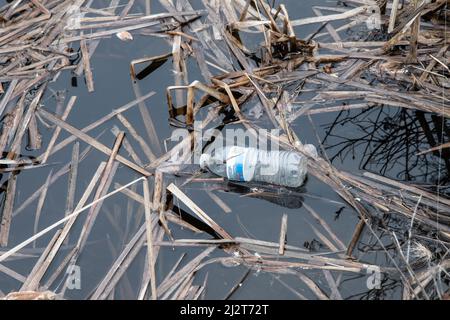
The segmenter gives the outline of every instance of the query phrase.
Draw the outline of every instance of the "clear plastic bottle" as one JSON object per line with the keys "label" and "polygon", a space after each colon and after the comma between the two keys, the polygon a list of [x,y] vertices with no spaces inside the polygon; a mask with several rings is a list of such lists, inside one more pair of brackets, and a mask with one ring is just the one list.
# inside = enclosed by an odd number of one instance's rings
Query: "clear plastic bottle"
{"label": "clear plastic bottle", "polygon": [[[303,184],[307,171],[307,158],[300,153],[288,151],[267,151],[250,148],[234,146],[229,146],[219,149],[215,149],[213,154],[203,153],[200,158],[200,164],[201,168],[209,170],[218,175],[234,181],[256,181],[291,187],[298,187]],[[318,155],[316,149],[313,145],[308,144],[303,148],[314,157]]]}

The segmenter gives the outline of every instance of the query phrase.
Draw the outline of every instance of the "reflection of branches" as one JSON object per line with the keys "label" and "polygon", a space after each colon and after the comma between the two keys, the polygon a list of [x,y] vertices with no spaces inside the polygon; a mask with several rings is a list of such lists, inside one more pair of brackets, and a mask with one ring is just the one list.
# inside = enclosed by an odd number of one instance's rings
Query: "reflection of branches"
{"label": "reflection of branches", "polygon": [[[449,182],[450,158],[449,152],[446,148],[441,151],[419,155],[420,152],[450,141],[450,133],[448,120],[436,115],[416,110],[387,108],[377,104],[367,109],[358,112],[342,111],[331,124],[326,125],[327,133],[322,142],[327,149],[332,151],[330,161],[340,160],[345,161],[349,155],[358,161],[360,169],[366,171],[376,171],[382,176],[393,175],[398,179],[429,184],[434,192],[440,183],[440,193],[446,192],[441,187]],[[411,222],[387,213],[380,216],[372,217],[371,226],[377,232],[360,240],[358,246],[359,252],[367,253],[369,257],[376,259],[376,264],[394,267],[402,276],[401,282],[408,297],[432,299],[437,297],[448,288],[447,275],[439,269],[444,258],[441,252],[448,252],[447,245],[431,230],[419,223],[412,226]],[[398,278],[387,276],[379,290],[372,290],[360,295],[352,296],[364,299],[384,298],[398,286]],[[418,280],[420,275],[425,272],[432,273],[433,281]],[[405,258],[407,250],[415,253]]]}
{"label": "reflection of branches", "polygon": [[[339,157],[342,161],[351,154],[354,159],[356,152],[362,151],[359,168],[363,170],[378,171],[382,176],[392,172],[400,179],[436,183],[437,177],[440,173],[440,182],[445,184],[448,180],[448,173],[450,169],[450,159],[448,150],[431,154],[417,155],[422,151],[449,141],[450,137],[450,132],[447,119],[442,122],[442,118],[419,111],[412,111],[408,109],[396,109],[381,107],[372,107],[353,115],[348,111],[342,111],[331,124],[326,126],[327,134],[323,140],[323,144],[328,143],[327,149],[336,151],[330,158],[332,162]],[[341,126],[346,128],[352,135],[340,133]],[[442,162],[447,170],[440,171]],[[360,133],[357,137],[356,132]]]}
{"label": "reflection of branches", "polygon": [[[401,286],[401,284],[398,280],[387,278],[381,279],[380,288],[378,289],[364,290],[366,291],[359,293],[351,295],[345,298],[347,299],[373,300],[383,300],[388,299],[396,294]],[[352,279],[347,279],[342,281],[343,283],[347,281],[354,280]],[[364,275],[359,277],[365,277]]]}

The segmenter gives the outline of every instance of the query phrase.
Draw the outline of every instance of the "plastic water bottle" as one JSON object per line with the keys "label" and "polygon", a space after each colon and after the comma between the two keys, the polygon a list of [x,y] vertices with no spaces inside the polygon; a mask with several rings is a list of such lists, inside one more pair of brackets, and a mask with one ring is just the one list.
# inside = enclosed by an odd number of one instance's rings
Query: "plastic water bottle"
{"label": "plastic water bottle", "polygon": [[[200,164],[201,168],[208,169],[217,175],[228,178],[229,180],[245,182],[255,181],[256,182],[264,182],[283,186],[294,187],[298,187],[303,184],[307,171],[307,158],[300,153],[288,151],[267,151],[250,148],[235,146],[221,148],[215,149],[213,154],[203,153],[200,158]],[[303,147],[311,156],[316,157],[317,153],[316,149],[312,144],[308,144]]]}

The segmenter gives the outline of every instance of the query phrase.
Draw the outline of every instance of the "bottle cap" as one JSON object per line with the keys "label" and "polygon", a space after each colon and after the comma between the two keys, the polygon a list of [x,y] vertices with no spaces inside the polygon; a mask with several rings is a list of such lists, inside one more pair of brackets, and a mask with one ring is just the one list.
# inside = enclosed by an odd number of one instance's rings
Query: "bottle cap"
{"label": "bottle cap", "polygon": [[201,168],[203,169],[207,168],[207,166],[209,163],[211,156],[208,154],[203,154],[200,156],[199,163]]}

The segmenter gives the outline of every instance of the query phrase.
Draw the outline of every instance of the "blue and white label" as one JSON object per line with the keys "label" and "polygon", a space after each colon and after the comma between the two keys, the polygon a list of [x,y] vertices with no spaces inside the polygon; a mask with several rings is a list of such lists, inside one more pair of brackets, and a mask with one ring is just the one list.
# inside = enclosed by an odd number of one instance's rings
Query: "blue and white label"
{"label": "blue and white label", "polygon": [[227,170],[227,177],[229,180],[240,181],[246,181],[244,177],[245,177],[245,160],[247,151],[243,148],[237,147],[231,147],[227,156],[226,164]]}

